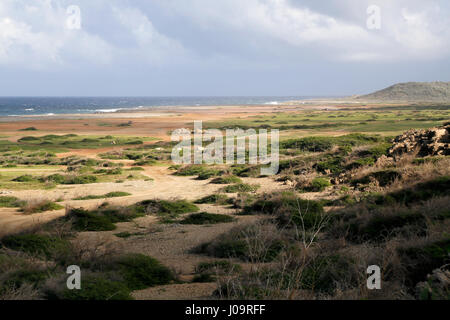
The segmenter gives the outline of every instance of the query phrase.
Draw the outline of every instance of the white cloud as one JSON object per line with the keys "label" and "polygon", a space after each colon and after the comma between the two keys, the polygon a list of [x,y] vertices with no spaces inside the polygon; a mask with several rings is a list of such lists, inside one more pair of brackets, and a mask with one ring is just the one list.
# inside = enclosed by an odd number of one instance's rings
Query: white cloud
{"label": "white cloud", "polygon": [[[422,1],[418,0],[362,0],[357,2],[349,0],[330,0],[337,14],[323,14],[318,3],[307,7],[293,0],[171,0],[143,2],[125,5],[121,0],[79,0],[83,18],[82,30],[69,30],[65,27],[67,16],[66,10],[67,0],[0,0],[0,65],[19,66],[27,68],[56,68],[85,63],[100,65],[131,61],[153,66],[165,66],[169,64],[210,64],[228,60],[230,64],[246,61],[252,62],[253,56],[247,52],[265,52],[267,60],[274,62],[280,56],[299,57],[308,56],[316,59],[356,61],[386,61],[429,60],[448,56],[450,52],[450,22],[447,11],[438,6],[439,0]],[[148,10],[150,3],[153,10],[161,10],[172,17],[180,17],[183,22],[173,19],[175,23],[188,23],[192,30],[207,31],[203,43],[189,42],[195,35],[181,32],[180,41],[168,36],[162,30],[158,30],[145,12],[159,14]],[[366,29],[366,7],[374,1],[382,8],[382,29],[378,31]],[[229,57],[226,50],[210,50],[208,41],[215,42],[222,34],[229,40],[231,35],[239,47],[231,48]],[[85,17],[92,19],[105,15],[114,29],[102,28],[99,22],[94,23],[95,29],[84,26]],[[117,41],[108,34],[120,29],[121,38]],[[184,47],[181,40],[189,46],[189,51]]]}
{"label": "white cloud", "polygon": [[[298,5],[292,0],[214,0],[191,0],[187,3],[182,3],[178,0],[167,0],[163,3],[172,10],[190,18],[204,28],[215,28],[228,29],[232,32],[240,32],[253,33],[260,41],[259,45],[263,48],[270,45],[274,40],[281,41],[294,48],[313,49],[331,59],[337,59],[363,61],[419,59],[429,59],[448,55],[450,46],[450,28],[448,17],[449,12],[441,12],[435,1],[399,0],[358,1],[342,0],[332,2],[335,7],[339,6],[339,12],[348,12],[352,19],[338,18]],[[367,14],[365,9],[376,1],[382,9],[382,29],[376,31],[366,29]]]}
{"label": "white cloud", "polygon": [[188,53],[179,42],[168,37],[158,32],[150,20],[138,9],[129,7],[125,8],[114,7],[113,10],[115,16],[122,26],[124,26],[134,38],[137,44],[137,48],[134,49],[134,53],[141,57],[148,62],[152,64],[163,64],[177,58],[179,59]]}
{"label": "white cloud", "polygon": [[[183,47],[177,42],[163,35],[157,31],[150,20],[138,9],[116,6],[113,11],[116,27],[125,30],[129,38],[136,39],[137,47],[114,45],[105,39],[105,31],[98,33],[94,33],[83,26],[78,30],[72,30],[67,27],[68,14],[61,0],[37,0],[32,2],[25,0],[1,0],[0,7],[0,65],[37,69],[79,66],[84,63],[89,64],[104,65],[124,59],[131,62],[141,58],[146,63],[160,65],[166,63],[172,52],[179,54],[185,53]],[[90,7],[81,6],[82,18],[84,13],[83,9]]]}

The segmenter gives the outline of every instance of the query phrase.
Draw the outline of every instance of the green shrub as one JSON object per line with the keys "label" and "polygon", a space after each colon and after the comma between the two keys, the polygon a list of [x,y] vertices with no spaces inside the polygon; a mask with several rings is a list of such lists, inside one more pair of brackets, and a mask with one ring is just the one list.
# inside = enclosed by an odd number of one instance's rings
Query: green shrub
{"label": "green shrub", "polygon": [[25,284],[30,284],[36,287],[44,282],[48,277],[48,272],[42,270],[22,269],[13,272],[7,275],[6,279],[4,279],[3,283],[3,287],[18,289]]}
{"label": "green shrub", "polygon": [[210,169],[212,170],[207,170],[203,172],[198,175],[197,180],[207,180],[213,177],[215,177],[221,174],[223,174],[223,171],[217,170]]}
{"label": "green shrub", "polygon": [[214,194],[202,198],[194,202],[197,204],[210,204],[223,205],[230,204],[232,203],[232,199],[229,199],[226,195],[220,194]]}
{"label": "green shrub", "polygon": [[211,181],[212,184],[242,184],[242,180],[238,177],[231,175],[227,176],[224,176],[216,178]]}
{"label": "green shrub", "polygon": [[351,272],[354,263],[351,259],[338,255],[333,255],[329,256],[321,256],[314,258],[304,270],[301,275],[300,288],[306,290],[311,290],[315,292],[328,294],[331,295],[335,292],[338,283],[344,283],[353,287],[357,287],[357,278],[358,274]]}
{"label": "green shrub", "polygon": [[6,247],[14,250],[21,251],[34,255],[43,256],[49,258],[55,255],[56,253],[69,247],[69,243],[67,240],[49,236],[36,234],[25,234],[21,235],[15,235],[6,237],[1,240],[2,245]]}
{"label": "green shrub", "polygon": [[181,214],[197,212],[199,211],[199,208],[195,205],[185,200],[168,201],[166,200],[148,200],[139,203],[133,206],[134,210],[139,213],[146,214],[156,214],[162,216],[166,216],[174,218]]}
{"label": "green shrub", "polygon": [[196,267],[196,272],[201,273],[229,273],[233,271],[239,271],[242,269],[240,265],[236,264],[232,264],[231,262],[224,260],[216,260],[218,261],[209,262],[205,262],[199,263]]}
{"label": "green shrub", "polygon": [[23,175],[18,177],[17,177],[12,180],[12,181],[17,182],[32,182],[36,180],[36,178],[31,175]]}
{"label": "green shrub", "polygon": [[145,169],[141,167],[132,167],[127,170],[134,171],[144,171]]}
{"label": "green shrub", "polygon": [[58,184],[64,184],[68,185],[77,184],[87,184],[94,183],[98,181],[98,179],[96,176],[90,175],[70,176],[58,174],[54,174],[41,179],[40,178],[41,182],[47,182],[45,181],[52,182]]}
{"label": "green shrub", "polygon": [[329,180],[325,178],[314,178],[309,187],[307,187],[307,190],[313,192],[321,192],[325,190],[326,188],[331,186],[331,184]]}
{"label": "green shrub", "polygon": [[426,280],[426,276],[432,273],[433,270],[439,268],[449,262],[450,248],[450,239],[449,238],[417,247],[402,248],[398,249],[402,263],[406,267],[407,277],[407,285],[412,288],[419,282]]}
{"label": "green shrub", "polygon": [[[260,233],[265,231],[259,231],[252,226],[248,226],[242,229],[235,229],[227,233],[220,236],[211,242],[203,244],[193,249],[194,253],[204,254],[219,258],[238,258],[244,261],[251,261],[255,260],[263,262],[270,262],[276,259],[284,247],[284,243],[280,240],[272,237],[262,238]],[[251,251],[249,245],[253,246]]]}
{"label": "green shrub", "polygon": [[230,193],[236,193],[251,192],[255,192],[261,187],[258,185],[252,185],[241,183],[237,184],[229,185],[223,188],[223,192]]}
{"label": "green shrub", "polygon": [[202,165],[191,165],[189,166],[183,167],[178,169],[174,174],[174,175],[181,176],[197,176],[205,172],[206,171],[208,171],[208,168],[206,166]]}
{"label": "green shrub", "polygon": [[199,250],[198,253],[205,253],[209,255],[214,256],[218,258],[242,258],[244,261],[248,256],[248,246],[245,240],[235,239],[235,240],[228,239],[215,243],[203,245]]}
{"label": "green shrub", "polygon": [[322,173],[326,173],[329,171],[334,174],[338,174],[343,172],[345,169],[343,165],[344,159],[344,157],[337,155],[339,156],[328,156],[326,160],[319,162],[318,163],[314,165],[314,167],[318,172]]}
{"label": "green shrub", "polygon": [[98,178],[95,176],[89,175],[85,175],[87,176],[76,176],[72,178],[65,182],[65,184],[89,184],[94,183],[98,181]]}
{"label": "green shrub", "polygon": [[362,243],[368,241],[383,241],[387,238],[391,238],[401,233],[405,230],[408,231],[412,227],[414,227],[414,234],[418,235],[423,234],[426,229],[426,218],[422,213],[401,212],[399,213],[384,215],[378,215],[376,214],[370,218],[367,222],[362,222],[357,219],[349,224],[346,238],[351,241]]}
{"label": "green shrub", "polygon": [[111,192],[104,195],[100,195],[98,196],[93,195],[82,197],[75,198],[74,200],[85,200],[102,199],[107,198],[124,197],[129,196],[132,194],[125,192]]}
{"label": "green shrub", "polygon": [[216,277],[214,275],[207,273],[200,273],[202,274],[195,275],[192,281],[194,283],[211,283],[216,281]]}
{"label": "green shrub", "polygon": [[55,174],[48,176],[42,180],[43,182],[46,181],[52,182],[58,184],[64,184],[66,180],[66,176],[64,176],[60,174]]}
{"label": "green shrub", "polygon": [[48,200],[43,200],[45,201],[41,201],[34,203],[24,203],[21,207],[22,211],[26,214],[31,214],[40,213],[48,211],[52,211],[64,209],[64,207],[63,206]]}
{"label": "green shrub", "polygon": [[380,171],[374,172],[362,178],[355,180],[351,181],[353,185],[362,184],[366,184],[370,183],[371,179],[372,178],[378,181],[379,185],[383,187],[384,187],[392,183],[396,179],[400,178],[401,174],[398,172],[394,170],[384,170]]}
{"label": "green shrub", "polygon": [[18,131],[37,131],[37,128],[33,127],[29,127],[21,129]]}
{"label": "green shrub", "polygon": [[234,218],[230,216],[219,214],[211,214],[203,212],[204,213],[193,214],[183,219],[180,223],[183,224],[201,225],[208,224],[213,224],[226,223],[233,222]]}
{"label": "green shrub", "polygon": [[18,142],[25,142],[36,141],[40,141],[40,139],[36,137],[30,136],[26,136],[28,137],[24,137],[18,140]]}
{"label": "green shrub", "polygon": [[139,290],[155,286],[168,284],[174,280],[175,278],[172,272],[155,259],[141,254],[129,254],[119,259],[118,262],[120,273],[124,279],[127,287],[133,290]]}
{"label": "green shrub", "polygon": [[96,301],[119,300],[130,300],[134,299],[130,296],[131,291],[125,284],[118,281],[112,281],[102,276],[89,276],[83,278],[81,290],[74,290],[64,289],[62,296],[62,299],[67,300],[77,300]]}
{"label": "green shrub", "polygon": [[11,196],[0,196],[0,207],[7,207],[14,208],[22,206],[24,203],[24,201],[22,201],[15,197]]}
{"label": "green shrub", "polygon": [[251,205],[244,208],[244,213],[250,214],[251,213],[258,213],[274,215],[279,224],[284,225],[291,223],[304,227],[306,229],[310,229],[317,225],[320,221],[324,219],[324,213],[323,206],[320,202],[309,200],[305,200],[298,198],[294,195],[289,193],[277,193],[270,195],[263,195]]}
{"label": "green shrub", "polygon": [[233,174],[239,177],[258,177],[260,176],[261,168],[259,165],[255,166],[243,165],[233,165],[231,168]]}
{"label": "green shrub", "polygon": [[68,218],[72,220],[72,225],[75,230],[80,231],[111,231],[116,229],[116,227],[108,216],[103,215],[97,212],[91,212],[81,209],[71,209],[68,214]]}

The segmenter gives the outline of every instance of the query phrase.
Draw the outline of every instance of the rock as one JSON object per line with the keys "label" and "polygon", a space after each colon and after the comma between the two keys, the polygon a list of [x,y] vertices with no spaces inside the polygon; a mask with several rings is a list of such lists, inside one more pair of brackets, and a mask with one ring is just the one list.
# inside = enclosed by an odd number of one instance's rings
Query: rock
{"label": "rock", "polygon": [[[399,136],[394,139],[393,145],[388,152],[390,158],[395,158],[404,154],[412,154],[417,153],[420,157],[445,155],[450,155],[450,124],[446,124],[445,126],[426,130],[410,130]],[[383,157],[382,161],[387,161]]]}
{"label": "rock", "polygon": [[416,287],[416,298],[422,300],[450,300],[450,275],[449,264],[439,269],[434,270],[431,275],[427,275],[427,281],[418,283]]}
{"label": "rock", "polygon": [[393,163],[393,159],[388,157],[385,155],[384,155],[377,159],[376,164],[377,166],[381,166],[384,167],[389,165]]}

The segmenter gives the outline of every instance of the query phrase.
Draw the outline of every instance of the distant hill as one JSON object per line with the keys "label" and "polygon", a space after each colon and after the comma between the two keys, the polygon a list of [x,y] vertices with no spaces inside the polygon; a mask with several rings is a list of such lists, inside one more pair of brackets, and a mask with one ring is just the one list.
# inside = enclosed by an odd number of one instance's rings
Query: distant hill
{"label": "distant hill", "polygon": [[399,101],[418,102],[416,101],[425,102],[450,102],[450,82],[409,82],[407,83],[399,83],[382,90],[370,94],[354,97],[359,100],[370,101]]}

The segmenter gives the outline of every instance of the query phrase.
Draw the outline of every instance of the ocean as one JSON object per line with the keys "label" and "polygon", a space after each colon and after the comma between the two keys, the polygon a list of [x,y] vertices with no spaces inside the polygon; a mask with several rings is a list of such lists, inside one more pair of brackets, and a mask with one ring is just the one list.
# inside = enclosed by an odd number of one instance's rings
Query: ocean
{"label": "ocean", "polygon": [[233,106],[240,105],[247,106],[267,104],[274,105],[288,101],[313,98],[315,97],[285,96],[283,97],[0,97],[0,116],[46,115],[67,114],[100,113],[114,112],[124,110],[136,110],[146,108],[170,106]]}

